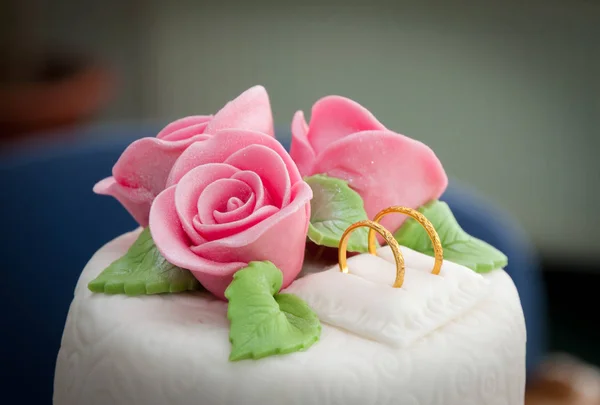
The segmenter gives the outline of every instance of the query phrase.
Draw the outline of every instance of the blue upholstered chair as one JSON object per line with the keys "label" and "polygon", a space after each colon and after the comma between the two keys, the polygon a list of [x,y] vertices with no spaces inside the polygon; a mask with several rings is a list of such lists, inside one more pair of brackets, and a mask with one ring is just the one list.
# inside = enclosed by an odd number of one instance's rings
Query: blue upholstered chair
{"label": "blue upholstered chair", "polygon": [[[0,157],[0,192],[2,196],[0,215],[1,233],[0,310],[2,314],[0,332],[0,399],[19,399],[19,403],[51,404],[55,361],[67,312],[80,271],[94,252],[105,243],[120,234],[134,228],[136,224],[114,199],[94,195],[91,188],[96,181],[110,174],[111,168],[126,145],[134,138],[154,135],[158,128],[119,127],[87,130],[79,141],[21,152],[14,150]],[[449,203],[459,222],[467,232],[488,242],[505,252],[510,259],[508,269],[519,290],[528,326],[528,369],[536,366],[544,350],[544,302],[535,253],[526,237],[510,217],[471,191],[453,181],[443,199]]]}

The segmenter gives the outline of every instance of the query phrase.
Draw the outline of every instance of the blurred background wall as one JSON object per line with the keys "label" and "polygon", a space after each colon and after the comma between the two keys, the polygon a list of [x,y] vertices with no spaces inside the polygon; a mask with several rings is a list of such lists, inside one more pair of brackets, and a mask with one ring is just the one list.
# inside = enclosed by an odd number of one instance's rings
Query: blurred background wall
{"label": "blurred background wall", "polygon": [[600,224],[600,192],[598,188],[600,137],[600,2],[576,0],[534,2],[434,1],[353,1],[314,3],[258,0],[226,2],[135,0],[123,1],[31,0],[23,2],[37,10],[29,16],[45,46],[88,54],[115,70],[119,83],[114,101],[96,118],[99,123],[147,120],[163,122],[188,114],[210,113],[251,85],[264,84],[270,93],[277,125],[286,129],[296,109],[310,110],[312,103],[326,94],[350,96],[371,110],[388,127],[427,143],[437,152],[450,175],[474,186],[517,217],[546,256],[600,258],[596,232]]}

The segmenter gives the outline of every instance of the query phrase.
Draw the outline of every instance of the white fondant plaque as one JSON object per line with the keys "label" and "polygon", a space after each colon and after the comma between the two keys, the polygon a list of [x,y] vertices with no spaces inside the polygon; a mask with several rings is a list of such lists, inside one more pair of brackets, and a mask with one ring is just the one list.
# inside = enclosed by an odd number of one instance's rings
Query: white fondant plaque
{"label": "white fondant plaque", "polygon": [[319,273],[314,273],[297,280],[284,291],[296,294],[308,303],[323,322],[363,337],[398,347],[404,348],[471,309],[487,294],[489,284],[482,276],[463,266],[444,260],[439,276],[430,273],[434,263],[433,258],[404,247],[400,247],[405,260],[405,278],[401,288],[392,288],[396,273],[396,264],[388,246],[378,250],[378,256],[363,254],[348,259],[349,274],[342,273],[337,265]]}

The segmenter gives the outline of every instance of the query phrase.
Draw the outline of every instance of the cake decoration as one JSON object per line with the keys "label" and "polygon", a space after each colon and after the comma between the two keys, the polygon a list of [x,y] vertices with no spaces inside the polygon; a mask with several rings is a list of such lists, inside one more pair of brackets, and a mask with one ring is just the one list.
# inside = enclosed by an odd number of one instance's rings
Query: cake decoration
{"label": "cake decoration", "polygon": [[[311,201],[311,214],[308,232],[308,238],[315,243],[322,246],[337,248],[343,233],[352,223],[368,219],[361,196],[350,188],[347,182],[343,180],[322,175],[316,175],[305,178],[313,192],[313,197]],[[367,229],[359,227],[350,237],[347,243],[347,249],[352,252],[367,252]]]}
{"label": "cake decoration", "polygon": [[95,193],[113,196],[122,204],[142,227],[147,227],[151,203],[157,195],[165,189],[167,178],[175,161],[190,145],[208,139],[219,130],[229,128],[251,129],[274,137],[272,115],[268,95],[263,86],[255,86],[243,93],[236,99],[228,103],[214,116],[208,115],[186,117],[169,124],[155,137],[146,137],[133,142],[123,153],[113,168],[113,175],[97,183],[94,188]]}
{"label": "cake decoration", "polygon": [[[339,243],[338,258],[340,271],[347,274],[349,271],[347,264],[347,244],[352,232],[363,227],[369,228],[369,243],[370,241],[371,232],[377,232],[384,238],[391,250],[395,259],[396,267],[396,277],[393,286],[395,288],[400,288],[404,282],[405,268],[404,258],[400,252],[400,248],[398,244],[391,233],[377,222],[369,220],[360,221],[348,227],[344,232]],[[371,245],[369,245],[369,249],[371,250]],[[371,255],[376,253],[370,252]]]}
{"label": "cake decoration", "polygon": [[430,238],[435,258],[435,262],[431,273],[435,275],[439,275],[443,261],[443,249],[441,245],[439,237],[432,223],[423,215],[417,211],[406,207],[394,206],[383,210],[376,215],[373,221],[368,220],[364,221],[360,221],[347,228],[343,234],[340,241],[338,253],[339,266],[342,273],[348,273],[348,267],[346,261],[348,240],[352,232],[358,228],[365,227],[369,228],[368,239],[368,249],[370,254],[377,255],[376,251],[375,232],[379,233],[384,239],[393,255],[396,266],[396,277],[393,286],[395,288],[399,288],[403,285],[405,274],[405,261],[400,251],[400,247],[398,243],[390,232],[378,223],[385,215],[392,213],[401,213],[411,217],[424,228]]}
{"label": "cake decoration", "polygon": [[[446,174],[440,162],[432,150],[422,143],[387,129],[366,109],[354,101],[338,96],[328,96],[316,102],[312,109],[310,124],[306,123],[302,112],[297,112],[292,123],[292,141],[290,153],[303,176],[310,176],[320,174],[346,181],[350,187],[361,196],[368,219],[372,218],[381,210],[390,206],[404,206],[415,209],[431,201],[439,198],[445,190],[448,182]],[[384,218],[382,225],[394,233],[405,220],[405,216],[393,216]]]}
{"label": "cake decoration", "polygon": [[[447,260],[463,265],[477,272],[483,273],[496,269],[505,267],[508,263],[506,255],[487,243],[471,236],[462,229],[453,215],[448,205],[444,202],[435,200],[420,208],[419,211],[430,221],[437,232],[444,250],[444,255]],[[395,234],[396,240],[402,245],[423,253],[434,256],[434,250],[426,232],[414,219],[409,219],[404,224]]]}
{"label": "cake decoration", "polygon": [[321,325],[317,316],[304,301],[292,294],[278,293],[282,285],[283,276],[280,270],[267,260],[263,262],[252,262],[245,268],[235,273],[233,281],[227,289],[225,295],[229,302],[227,316],[231,323],[229,335],[232,347],[229,359],[233,361],[248,359],[257,359],[277,354],[284,354],[306,349],[318,340],[321,332]]}
{"label": "cake decoration", "polygon": [[[392,244],[379,249],[376,256],[369,253],[358,254],[348,259],[346,265],[335,265],[318,272],[312,273],[295,281],[284,292],[294,294],[306,302],[324,324],[336,327],[362,337],[397,348],[407,348],[420,339],[472,309],[485,298],[490,288],[489,283],[483,276],[465,267],[445,260],[438,275],[433,274],[434,258],[401,246],[399,255],[392,251]],[[393,288],[392,281],[398,274],[398,257],[403,257],[406,267],[401,288]],[[348,274],[340,272],[340,267],[348,267]]]}
{"label": "cake decoration", "polygon": [[153,241],[148,228],[145,228],[124,256],[114,262],[108,267],[96,278],[87,285],[92,292],[112,294],[125,294],[131,296],[149,294],[172,293],[202,289],[200,284],[188,270],[182,269],[170,263],[160,254]]}
{"label": "cake decoration", "polygon": [[[443,248],[438,234],[433,224],[420,212],[410,208],[398,206],[394,206],[385,209],[379,212],[374,218],[374,222],[378,222],[385,216],[392,213],[398,213],[406,215],[410,217],[420,225],[426,232],[431,242],[431,250],[433,251],[435,259],[435,263],[432,270],[432,274],[438,275],[440,272],[443,261]],[[375,237],[374,230],[370,228],[368,237],[369,251],[372,254],[376,254]]]}
{"label": "cake decoration", "polygon": [[150,214],[150,229],[158,249],[169,262],[191,271],[204,287],[218,297],[224,298],[224,292],[231,281],[234,273],[252,261],[271,260],[283,273],[283,287],[287,287],[301,271],[303,261],[310,210],[311,189],[301,178],[298,170],[285,150],[275,138],[256,132],[232,129],[219,131],[208,140],[191,145],[174,164],[165,190],[158,195],[152,206]]}
{"label": "cake decoration", "polygon": [[[310,126],[299,111],[292,122],[293,139],[290,155],[275,138],[268,96],[263,87],[257,86],[245,92],[213,116],[192,116],[170,123],[154,138],[144,138],[130,144],[113,168],[113,175],[95,185],[95,192],[115,196],[144,229],[125,255],[112,263],[87,285],[93,293],[134,295],[174,293],[203,289],[228,303],[227,314],[230,326],[231,361],[254,359],[307,349],[319,339],[322,321],[371,339],[404,347],[476,304],[486,289],[485,279],[460,264],[481,272],[506,265],[506,257],[492,247],[467,235],[458,225],[447,206],[437,200],[446,188],[448,178],[434,153],[424,144],[386,129],[371,113],[355,102],[333,95],[315,103]],[[300,278],[308,241],[338,250],[338,266]],[[431,269],[424,273],[421,264],[432,261]],[[350,292],[354,302],[345,304]],[[358,255],[347,259],[348,251]],[[378,241],[388,245],[379,249]],[[406,248],[411,259],[405,261]],[[442,273],[448,277],[431,278]]]}
{"label": "cake decoration", "polygon": [[[310,240],[322,246],[336,247],[342,234],[341,228],[349,222],[374,218],[386,207],[399,206],[416,209],[430,219],[436,228],[444,227],[440,233],[442,248],[448,250],[447,258],[465,265],[475,271],[483,272],[506,266],[508,261],[505,255],[490,245],[465,233],[457,223],[448,207],[438,199],[446,189],[448,180],[442,165],[432,150],[422,143],[389,130],[366,109],[354,101],[338,96],[327,96],[316,102],[313,107],[310,125],[306,123],[302,111],[296,112],[291,126],[292,142],[290,154],[315,192],[315,198],[310,206],[319,213],[312,216],[309,231]],[[394,216],[383,216],[375,220],[394,233],[399,243],[433,256],[435,252],[427,237],[427,233],[413,220],[400,215]],[[343,180],[340,186],[340,198],[336,199],[323,192],[323,178]],[[367,229],[361,228],[348,245],[348,250],[354,252],[366,252],[362,235]],[[322,198],[330,198],[335,209],[328,210],[323,208]],[[345,222],[340,216],[350,214],[349,220]],[[362,199],[362,209],[359,208],[358,198]],[[351,189],[356,195],[347,191],[344,187]],[[384,242],[379,235],[377,241]],[[328,180],[329,184],[333,184],[334,180]]]}

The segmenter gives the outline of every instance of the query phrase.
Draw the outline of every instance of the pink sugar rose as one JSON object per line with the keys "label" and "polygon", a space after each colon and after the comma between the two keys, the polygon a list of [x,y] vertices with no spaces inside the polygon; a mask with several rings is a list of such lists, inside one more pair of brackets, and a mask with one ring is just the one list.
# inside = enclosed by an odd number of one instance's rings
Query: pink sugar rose
{"label": "pink sugar rose", "polygon": [[[346,180],[351,188],[361,195],[368,217],[372,218],[381,210],[390,206],[398,205],[416,208],[432,200],[439,198],[447,187],[447,177],[440,162],[432,150],[422,143],[386,129],[368,110],[351,100],[337,96],[329,96],[318,101],[313,106],[310,125],[306,124],[302,110],[296,113],[292,122],[292,136],[291,155],[303,176],[322,174]],[[382,224],[394,233],[407,218],[400,215],[388,215],[382,220]]]}
{"label": "pink sugar rose", "polygon": [[166,182],[166,189],[157,196],[150,210],[149,227],[156,246],[165,258],[171,263],[191,271],[204,287],[221,299],[235,272],[252,261],[270,260],[283,272],[283,288],[289,285],[301,270],[310,215],[311,188],[302,179],[295,164],[276,138],[252,131],[227,129],[220,131],[204,141],[192,143],[175,162]]}
{"label": "pink sugar rose", "polygon": [[230,128],[237,128],[257,131],[274,136],[272,115],[268,96],[263,86],[255,86],[243,93],[236,99],[227,103],[215,116],[192,116],[180,119],[166,126],[156,137],[146,137],[133,142],[123,153],[113,168],[113,175],[97,183],[94,188],[94,192],[115,197],[129,212],[142,227],[147,226],[150,207],[155,197],[164,190],[167,178],[175,161],[192,143],[206,140],[219,130]]}

